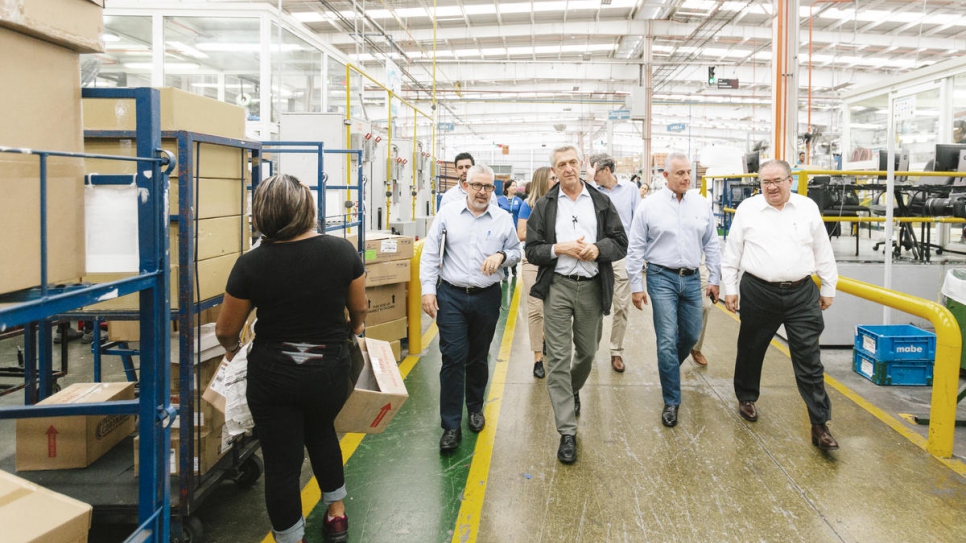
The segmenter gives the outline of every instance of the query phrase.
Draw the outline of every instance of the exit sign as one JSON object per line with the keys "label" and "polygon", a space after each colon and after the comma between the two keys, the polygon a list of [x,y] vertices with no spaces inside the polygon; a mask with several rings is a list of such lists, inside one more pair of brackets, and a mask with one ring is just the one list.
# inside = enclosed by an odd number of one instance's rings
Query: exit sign
{"label": "exit sign", "polygon": [[739,79],[727,79],[719,78],[717,81],[717,89],[739,89]]}

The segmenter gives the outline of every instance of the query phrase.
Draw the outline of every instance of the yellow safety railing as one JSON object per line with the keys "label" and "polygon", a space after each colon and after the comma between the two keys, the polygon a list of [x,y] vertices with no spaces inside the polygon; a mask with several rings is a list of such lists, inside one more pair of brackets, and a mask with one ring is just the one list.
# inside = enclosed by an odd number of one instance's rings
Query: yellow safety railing
{"label": "yellow safety railing", "polygon": [[419,264],[425,240],[419,240],[414,243],[414,254],[410,261],[410,279],[408,289],[408,308],[407,312],[408,326],[408,347],[410,355],[418,355],[422,350],[422,337],[421,320],[422,316],[421,299],[420,268]]}
{"label": "yellow safety railing", "polygon": [[[872,284],[839,276],[836,290],[930,320],[934,327],[937,341],[933,377],[930,422],[928,430],[927,451],[938,457],[951,458],[953,454],[954,434],[958,399],[957,395],[962,339],[959,325],[949,310],[939,303],[891,290]],[[816,275],[813,280],[820,284]]]}

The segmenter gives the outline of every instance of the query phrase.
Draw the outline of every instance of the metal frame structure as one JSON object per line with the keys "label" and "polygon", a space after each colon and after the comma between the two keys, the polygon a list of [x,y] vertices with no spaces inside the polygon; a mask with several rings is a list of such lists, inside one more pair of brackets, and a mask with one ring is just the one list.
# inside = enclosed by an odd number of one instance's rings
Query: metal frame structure
{"label": "metal frame structure", "polygon": [[[3,296],[0,300],[14,304],[0,310],[0,329],[24,324],[26,340],[40,332],[36,347],[25,351],[26,406],[0,407],[0,419],[81,415],[138,415],[140,436],[140,466],[137,496],[138,528],[134,537],[143,542],[168,542],[170,534],[170,481],[167,461],[170,444],[169,426],[176,414],[169,405],[169,294],[168,236],[164,197],[167,193],[168,174],[173,167],[170,156],[162,157],[160,125],[160,95],[156,89],[82,89],[83,98],[135,99],[137,130],[137,158],[21,149],[0,148],[0,152],[36,155],[40,159],[40,287]],[[53,289],[47,282],[47,161],[49,157],[102,158],[137,162],[136,184],[140,192],[148,196],[138,200],[139,276],[105,283]],[[66,405],[31,405],[50,394],[52,389],[52,356],[51,319],[56,315],[111,298],[139,292],[142,315],[141,324],[141,386],[139,398],[135,400]],[[39,386],[38,394],[34,395],[34,382]]]}

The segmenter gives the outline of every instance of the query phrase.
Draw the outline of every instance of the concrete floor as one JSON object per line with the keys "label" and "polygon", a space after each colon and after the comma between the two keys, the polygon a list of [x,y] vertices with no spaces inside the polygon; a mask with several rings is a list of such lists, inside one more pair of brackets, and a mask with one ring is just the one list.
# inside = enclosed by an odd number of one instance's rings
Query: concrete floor
{"label": "concrete floor", "polygon": [[[953,467],[938,461],[902,434],[926,436],[926,429],[906,421],[901,414],[928,412],[930,387],[880,387],[851,371],[851,350],[823,349],[833,407],[831,429],[843,448],[824,454],[811,445],[806,411],[796,389],[789,360],[777,347],[769,350],[764,371],[759,423],[749,423],[738,417],[731,383],[738,323],[722,309],[713,310],[704,351],[711,364],[705,369],[688,360],[682,367],[683,402],[678,426],[668,430],[658,422],[662,404],[650,312],[633,310],[625,347],[628,370],[622,375],[611,371],[606,347],[598,351],[598,363],[581,395],[583,406],[578,432],[579,462],[566,467],[555,459],[558,441],[544,381],[534,379],[526,329],[526,298],[513,305],[508,288],[505,305],[519,310],[515,316],[506,311],[491,348],[492,372],[486,428],[479,436],[466,431],[458,453],[442,458],[438,453],[438,343],[434,338],[421,358],[402,363],[410,398],[384,434],[343,439],[349,495],[350,542],[479,541],[483,542],[620,541],[961,541],[966,530],[965,427],[957,430]],[[198,511],[210,543],[271,541],[260,482],[246,491],[229,482],[221,485]],[[318,493],[307,464],[303,474],[310,543],[320,542],[320,509],[312,507]],[[90,379],[89,346],[71,343],[72,369],[63,384]],[[13,463],[13,422],[0,420],[0,468]],[[96,526],[91,534],[91,542],[124,541],[130,526]],[[119,361],[107,357],[104,380],[123,380]],[[17,339],[0,341],[0,365],[9,365]],[[0,398],[2,404],[23,402],[20,393]],[[901,432],[883,422],[883,417],[899,421]],[[428,337],[435,338],[434,329],[424,317]],[[606,319],[603,345],[607,344],[610,323]],[[876,416],[865,405],[877,406],[883,412]]]}

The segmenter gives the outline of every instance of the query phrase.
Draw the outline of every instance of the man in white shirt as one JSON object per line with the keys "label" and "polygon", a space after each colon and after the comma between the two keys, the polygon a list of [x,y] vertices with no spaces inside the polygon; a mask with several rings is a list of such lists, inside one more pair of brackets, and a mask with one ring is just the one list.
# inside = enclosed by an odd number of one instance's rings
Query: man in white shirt
{"label": "man in white shirt", "polygon": [[[615,167],[614,159],[608,154],[602,153],[594,155],[590,158],[589,176],[594,180],[599,191],[610,198],[618,212],[626,233],[630,233],[634,211],[641,200],[637,186],[620,180],[614,175]],[[626,331],[631,298],[625,261],[622,259],[613,263],[614,279],[614,292],[612,308],[612,323],[610,339],[610,352],[612,369],[619,373],[625,372],[626,366],[623,357],[623,342]]]}
{"label": "man in white shirt", "polygon": [[[762,365],[768,345],[780,326],[784,324],[799,392],[806,404],[812,427],[812,443],[824,451],[839,449],[826,424],[831,418],[831,403],[824,386],[824,376],[819,339],[824,327],[822,314],[833,302],[838,276],[832,248],[818,207],[807,197],[791,193],[792,176],[789,164],[782,160],[771,160],[761,166],[758,174],[763,193],[744,200],[738,207],[729,232],[722,262],[722,287],[727,310],[737,312],[741,300],[741,321],[737,347],[734,384],[740,415],[750,422],[758,421],[756,403],[759,396]],[[816,272],[821,280],[820,290],[810,278]],[[744,272],[739,284],[739,270]]]}
{"label": "man in white shirt", "polygon": [[[456,155],[454,162],[459,179],[458,183],[446,191],[442,196],[439,203],[439,209],[452,202],[462,202],[467,198],[468,192],[465,186],[467,179],[467,173],[475,165],[475,161],[471,154],[467,152],[463,152]],[[491,204],[498,205],[498,199],[495,191],[490,193]]]}
{"label": "man in white shirt", "polygon": [[[690,161],[684,153],[672,152],[667,155],[663,174],[667,182],[664,187],[644,200],[637,208],[629,236],[626,266],[634,306],[640,310],[651,298],[654,330],[657,342],[657,360],[664,404],[660,419],[665,427],[677,426],[679,407],[681,403],[680,366],[689,355],[701,332],[702,288],[698,269],[704,256],[710,276],[707,295],[717,297],[720,272],[720,248],[711,204],[699,192],[690,190],[692,169]],[[641,272],[646,261],[646,292]]]}
{"label": "man in white shirt", "polygon": [[469,430],[480,433],[485,424],[483,408],[489,372],[487,358],[499,317],[502,298],[501,281],[505,268],[516,264],[521,258],[520,242],[510,216],[489,200],[495,188],[493,170],[480,164],[468,169],[465,185],[469,195],[461,202],[455,202],[441,208],[429,230],[420,261],[421,303],[424,311],[437,322],[442,363],[440,370],[440,413],[443,432],[439,445],[441,453],[449,453],[457,449],[461,441],[461,427],[464,399],[468,414]]}

